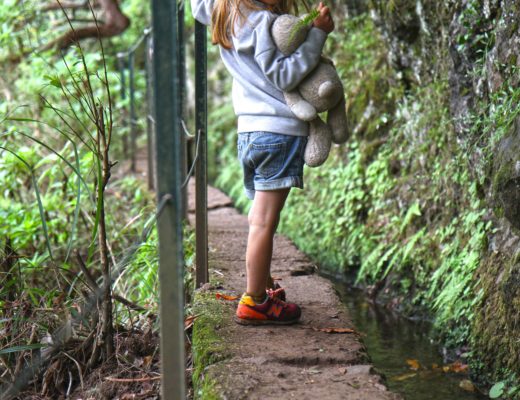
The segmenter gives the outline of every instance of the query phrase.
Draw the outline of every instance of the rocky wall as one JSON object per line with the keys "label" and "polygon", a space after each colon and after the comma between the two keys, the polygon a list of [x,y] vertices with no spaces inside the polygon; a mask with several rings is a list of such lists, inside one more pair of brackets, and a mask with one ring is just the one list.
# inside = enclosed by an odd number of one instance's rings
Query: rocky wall
{"label": "rocky wall", "polygon": [[449,80],[450,97],[449,101],[453,127],[457,137],[460,152],[468,152],[471,177],[478,185],[479,193],[487,208],[484,219],[492,221],[493,227],[488,236],[488,245],[475,276],[482,293],[481,301],[477,304],[472,334],[475,351],[495,371],[505,368],[520,373],[520,266],[518,256],[520,249],[520,126],[518,96],[520,57],[520,0],[467,0],[438,2],[419,0],[372,0],[370,5],[372,18],[381,32],[388,50],[388,61],[398,73],[407,89],[447,76]]}

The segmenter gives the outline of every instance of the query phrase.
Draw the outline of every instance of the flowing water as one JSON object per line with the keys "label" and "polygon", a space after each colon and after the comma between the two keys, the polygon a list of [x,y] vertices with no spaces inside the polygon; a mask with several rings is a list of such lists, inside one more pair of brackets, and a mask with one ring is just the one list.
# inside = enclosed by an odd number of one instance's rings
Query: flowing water
{"label": "flowing water", "polygon": [[[424,322],[418,323],[399,316],[383,307],[370,303],[361,291],[353,289],[346,284],[333,279],[336,288],[343,302],[348,308],[354,324],[359,331],[364,334],[363,339],[372,362],[378,372],[386,376],[387,384],[390,390],[401,394],[407,400],[473,400],[488,399],[488,397],[476,392],[469,392],[460,387],[462,381],[470,379],[466,374],[453,372],[453,365],[444,361],[439,351],[439,347],[430,341],[431,325]],[[443,367],[447,368],[452,365],[449,372],[444,372]]]}

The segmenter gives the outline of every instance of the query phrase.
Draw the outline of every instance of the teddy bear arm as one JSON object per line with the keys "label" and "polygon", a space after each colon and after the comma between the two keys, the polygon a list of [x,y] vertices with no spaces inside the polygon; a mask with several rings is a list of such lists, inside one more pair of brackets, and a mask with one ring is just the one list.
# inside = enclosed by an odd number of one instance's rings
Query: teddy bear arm
{"label": "teddy bear arm", "polygon": [[292,90],[294,91],[284,92],[285,101],[295,116],[299,119],[305,121],[311,121],[317,117],[317,112],[315,107],[311,105],[308,101],[304,100],[300,93],[296,90]]}

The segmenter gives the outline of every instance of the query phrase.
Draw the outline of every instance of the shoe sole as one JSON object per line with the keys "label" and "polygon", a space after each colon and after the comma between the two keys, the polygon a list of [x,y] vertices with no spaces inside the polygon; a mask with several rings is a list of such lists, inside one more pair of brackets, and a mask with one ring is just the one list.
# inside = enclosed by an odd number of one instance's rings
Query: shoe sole
{"label": "shoe sole", "polygon": [[294,320],[287,321],[265,320],[241,319],[236,316],[234,318],[235,322],[241,325],[255,326],[266,325],[290,325],[299,322],[299,318]]}

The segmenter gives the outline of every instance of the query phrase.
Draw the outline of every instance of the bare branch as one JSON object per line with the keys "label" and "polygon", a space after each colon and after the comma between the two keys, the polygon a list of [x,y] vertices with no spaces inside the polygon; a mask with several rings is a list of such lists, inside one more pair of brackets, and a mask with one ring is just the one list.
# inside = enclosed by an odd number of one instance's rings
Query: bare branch
{"label": "bare branch", "polygon": [[71,30],[44,46],[43,50],[47,50],[56,47],[63,49],[67,48],[76,42],[88,38],[106,38],[116,36],[120,34],[126,30],[130,24],[130,20],[122,13],[117,0],[99,0],[97,3],[105,15],[104,24],[96,26],[96,24]]}
{"label": "bare branch", "polygon": [[[44,12],[49,11],[54,11],[64,9],[69,9],[73,10],[82,9],[88,10],[89,6],[88,5],[88,0],[86,0],[79,2],[67,1],[61,2],[61,7],[57,1],[52,2],[43,6],[40,10]],[[99,6],[98,2],[94,2],[92,7],[97,7]]]}

